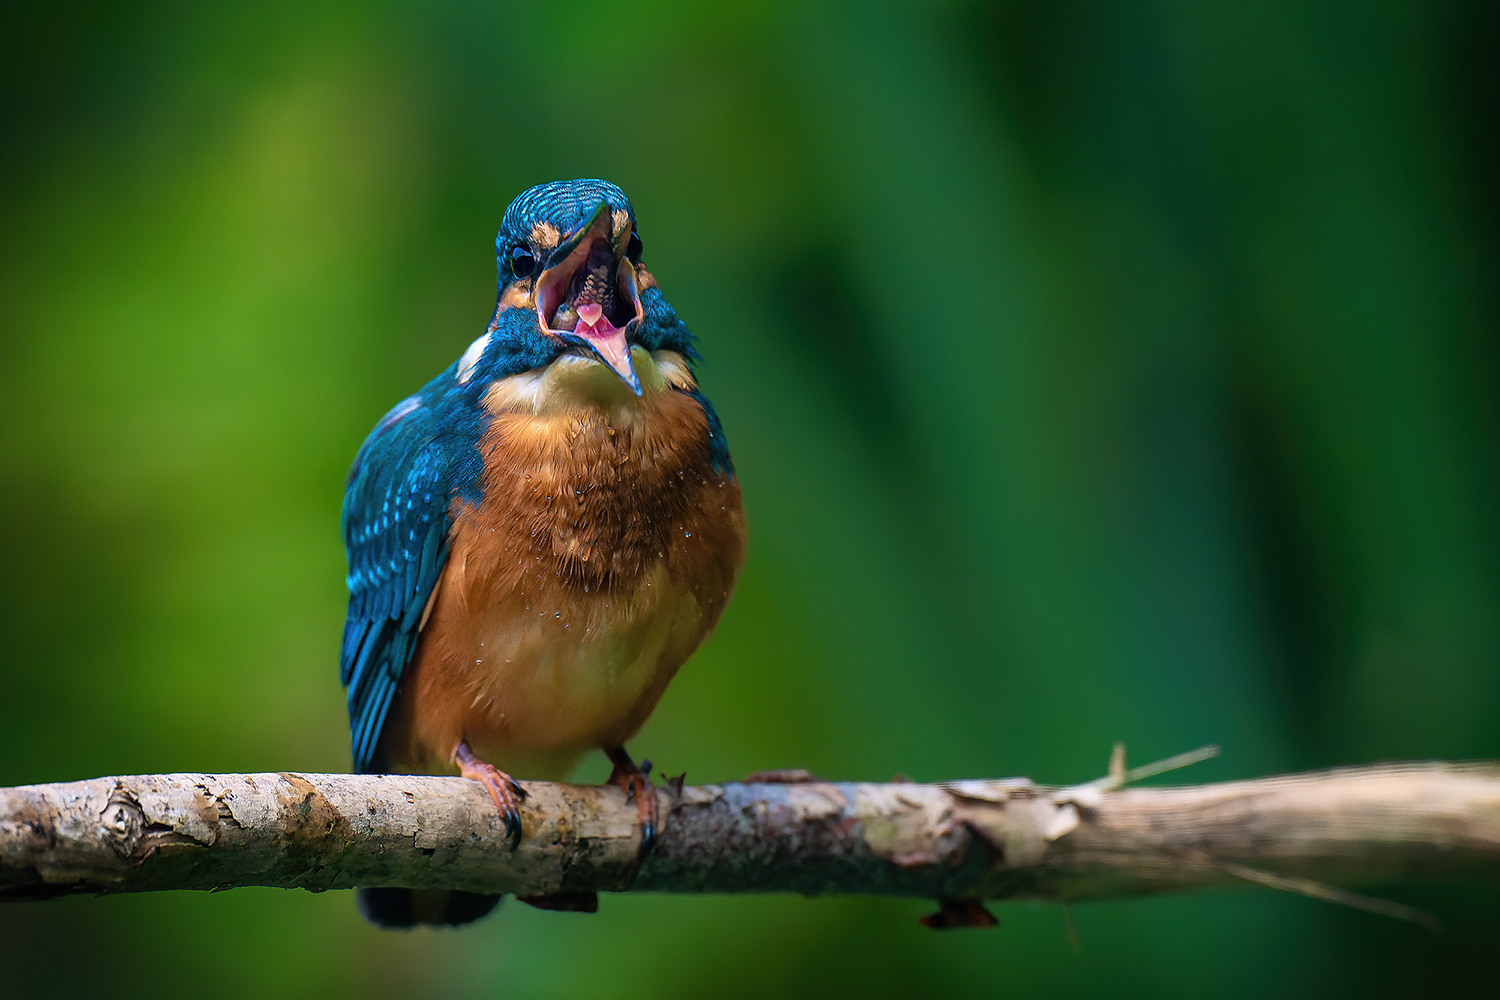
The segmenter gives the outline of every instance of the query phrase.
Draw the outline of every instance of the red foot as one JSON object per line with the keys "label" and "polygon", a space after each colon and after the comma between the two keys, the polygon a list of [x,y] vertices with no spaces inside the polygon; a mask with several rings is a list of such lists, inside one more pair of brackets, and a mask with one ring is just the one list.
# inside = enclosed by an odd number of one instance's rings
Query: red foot
{"label": "red foot", "polygon": [[638,858],[644,858],[655,847],[658,831],[658,802],[649,775],[650,761],[643,762],[639,768],[622,747],[604,750],[613,765],[613,771],[607,783],[617,785],[626,791],[628,803],[633,797],[636,802],[642,830],[642,837],[638,853]]}
{"label": "red foot", "polygon": [[526,793],[513,778],[493,765],[478,758],[465,740],[454,750],[453,759],[464,777],[477,781],[484,785],[491,795],[504,822],[506,838],[512,850],[516,849],[522,836],[519,803]]}

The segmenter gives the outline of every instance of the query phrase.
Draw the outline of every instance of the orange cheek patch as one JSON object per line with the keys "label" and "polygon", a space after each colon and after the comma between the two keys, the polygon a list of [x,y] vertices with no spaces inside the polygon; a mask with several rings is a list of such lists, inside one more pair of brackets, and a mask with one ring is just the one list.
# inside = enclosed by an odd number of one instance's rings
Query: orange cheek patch
{"label": "orange cheek patch", "polygon": [[501,313],[509,309],[534,309],[531,281],[513,283],[500,297],[496,312],[487,329],[492,332],[498,328]]}
{"label": "orange cheek patch", "polygon": [[531,232],[531,241],[540,249],[548,251],[555,249],[561,242],[562,234],[553,224],[543,221],[539,221],[533,225]]}

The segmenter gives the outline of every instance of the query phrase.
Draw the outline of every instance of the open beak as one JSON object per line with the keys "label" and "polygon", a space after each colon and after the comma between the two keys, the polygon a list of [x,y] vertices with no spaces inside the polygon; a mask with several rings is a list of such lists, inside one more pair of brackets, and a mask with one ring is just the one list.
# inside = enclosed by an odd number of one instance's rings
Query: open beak
{"label": "open beak", "polygon": [[610,367],[638,397],[643,390],[631,358],[628,336],[644,316],[634,266],[626,256],[632,225],[628,221],[620,234],[612,234],[612,210],[607,202],[601,202],[586,223],[551,254],[534,287],[538,321],[545,333],[588,352]]}

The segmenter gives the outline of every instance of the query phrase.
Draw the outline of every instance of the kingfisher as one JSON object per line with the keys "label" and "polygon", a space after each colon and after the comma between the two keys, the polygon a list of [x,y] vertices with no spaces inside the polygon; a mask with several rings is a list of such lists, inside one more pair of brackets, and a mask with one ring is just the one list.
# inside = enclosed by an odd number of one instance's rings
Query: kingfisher
{"label": "kingfisher", "polygon": [[[743,562],[746,538],[741,494],[720,420],[696,381],[696,339],[669,304],[645,264],[633,207],[619,187],[596,178],[542,184],[526,190],[505,210],[495,245],[499,274],[496,306],[483,333],[441,374],[386,413],[366,439],[350,469],[342,511],[350,599],[341,655],[356,772],[458,773],[485,785],[513,850],[524,834],[517,805],[524,792],[511,776],[565,781],[585,754],[601,748],[614,767],[610,778],[637,803],[643,857],[655,840],[659,819],[648,763],[639,768],[625,751],[678,669],[720,620]],[[467,923],[494,909],[498,895],[362,887],[360,911],[386,928]]]}

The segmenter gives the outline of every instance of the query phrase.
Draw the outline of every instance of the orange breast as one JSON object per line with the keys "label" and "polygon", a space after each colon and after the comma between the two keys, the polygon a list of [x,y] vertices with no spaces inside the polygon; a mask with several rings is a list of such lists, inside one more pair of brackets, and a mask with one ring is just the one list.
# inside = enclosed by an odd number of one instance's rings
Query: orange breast
{"label": "orange breast", "polygon": [[545,371],[496,382],[485,399],[494,417],[481,445],[485,460],[484,500],[476,507],[455,504],[451,552],[383,742],[394,764],[417,770],[444,769],[459,741],[466,739],[480,756],[522,777],[566,777],[580,756],[592,748],[620,746],[643,725],[674,673],[713,628],[727,602],[744,556],[745,531],[738,484],[712,469],[705,414],[697,400],[676,389],[691,387],[691,375],[679,356],[663,351],[653,358],[637,347],[635,358],[646,392],[638,399],[599,364],[567,357]]}

